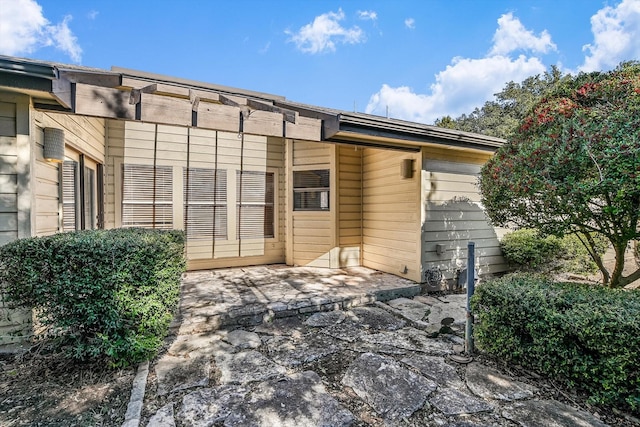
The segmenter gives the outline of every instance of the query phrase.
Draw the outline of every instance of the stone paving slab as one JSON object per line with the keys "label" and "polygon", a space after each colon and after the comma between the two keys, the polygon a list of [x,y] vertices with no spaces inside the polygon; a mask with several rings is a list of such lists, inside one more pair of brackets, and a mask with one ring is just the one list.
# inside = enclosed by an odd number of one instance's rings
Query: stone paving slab
{"label": "stone paving slab", "polygon": [[334,427],[345,427],[351,425],[354,419],[353,414],[345,408],[325,390],[320,378],[315,372],[308,371],[292,375],[282,380],[275,380],[263,383],[251,394],[250,400],[241,405],[226,418],[224,425],[228,427],[263,426],[304,427],[329,426]]}
{"label": "stone paving slab", "polygon": [[[466,317],[461,295],[439,297],[419,296],[412,300],[402,296],[385,303],[354,307],[373,298],[354,291],[388,277],[366,269],[355,272],[318,269],[291,269],[270,266],[264,267],[191,273],[193,281],[182,299],[182,324],[176,324],[173,331],[177,334],[166,353],[154,365],[159,390],[165,394],[168,404],[146,418],[148,426],[342,426],[353,425],[478,427],[483,426],[605,426],[591,414],[555,401],[540,400],[538,389],[512,379],[500,372],[476,362],[459,366],[449,359],[464,340],[459,335],[442,333],[440,329],[442,319],[452,316],[455,325],[463,323]],[[220,326],[231,317],[225,309],[230,309],[237,322],[230,326]],[[326,304],[337,304],[338,310],[325,312]],[[424,320],[434,314],[435,325]],[[391,278],[391,289],[400,282]]]}
{"label": "stone paving slab", "polygon": [[393,421],[409,417],[416,411],[424,406],[427,396],[438,387],[434,382],[403,367],[397,362],[391,358],[372,353],[364,353],[350,365],[342,380],[343,384],[352,388],[359,397],[374,408],[383,418]]}

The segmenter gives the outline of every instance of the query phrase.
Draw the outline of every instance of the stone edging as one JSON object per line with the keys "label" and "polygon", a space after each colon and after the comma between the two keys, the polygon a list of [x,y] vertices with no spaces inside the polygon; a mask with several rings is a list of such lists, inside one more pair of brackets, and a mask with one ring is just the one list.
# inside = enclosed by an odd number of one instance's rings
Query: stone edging
{"label": "stone edging", "polygon": [[133,382],[130,400],[128,404],[124,422],[122,427],[137,427],[139,426],[146,386],[149,369],[149,361],[146,361],[139,364],[136,375]]}

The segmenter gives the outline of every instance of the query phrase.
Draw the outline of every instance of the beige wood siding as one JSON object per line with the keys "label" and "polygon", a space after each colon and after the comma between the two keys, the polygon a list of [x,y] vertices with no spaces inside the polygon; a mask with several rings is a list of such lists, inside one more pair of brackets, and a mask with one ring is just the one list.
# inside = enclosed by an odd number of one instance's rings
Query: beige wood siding
{"label": "beige wood siding", "polygon": [[362,225],[362,172],[363,152],[362,148],[338,146],[337,159],[338,217],[338,258],[340,267],[355,266],[361,266]]}
{"label": "beige wood siding", "polygon": [[[336,222],[335,171],[334,165],[336,146],[329,144],[299,141],[293,141],[291,156],[291,172],[289,176],[290,182],[293,182],[293,172],[304,170],[321,170],[328,169],[330,174],[330,198],[329,211],[294,211],[292,202],[290,216],[291,231],[289,235],[290,243],[289,254],[287,262],[294,265],[303,265],[329,268],[338,266],[335,256],[336,239],[335,226]],[[293,187],[288,191],[293,194]]]}
{"label": "beige wood siding", "polygon": [[105,143],[106,127],[105,120],[100,118],[92,118],[70,114],[54,113],[45,113],[38,111],[34,111],[33,114],[35,121],[35,125],[40,128],[53,127],[63,129],[65,133],[65,145],[70,148],[80,153],[84,154],[98,163],[104,163],[105,159]]}
{"label": "beige wood siding", "polygon": [[[421,158],[418,154],[374,149],[365,149],[363,155],[363,242],[362,257],[364,266],[406,277],[415,281],[421,281],[420,248],[420,184],[419,173]],[[402,159],[413,159],[413,178],[402,179],[400,175]]]}
{"label": "beige wood siding", "polygon": [[[122,165],[154,165],[165,167],[173,167],[173,211],[172,220],[174,229],[184,229],[185,167],[215,170],[225,174],[227,194],[226,200],[227,226],[226,239],[187,239],[188,269],[198,269],[284,262],[285,243],[285,198],[284,143],[282,138],[259,136],[201,129],[133,122],[122,122],[110,121],[108,125],[108,148],[110,160],[107,168],[106,213],[106,223],[112,226],[122,226]],[[239,238],[237,229],[237,174],[239,170],[265,172],[273,172],[276,184],[275,236],[271,238]]]}
{"label": "beige wood siding", "polygon": [[[23,95],[0,93],[0,246],[19,238],[31,237],[33,228],[32,201],[32,173],[33,165],[32,150],[30,138],[30,120],[29,97]],[[32,315],[31,310],[19,310],[8,308],[0,294],[0,348],[9,345],[22,343],[24,339],[32,334]]]}
{"label": "beige wood siding", "polygon": [[121,205],[117,203],[117,199],[121,191],[121,172],[124,150],[125,127],[126,121],[107,120],[106,125],[106,135],[107,145],[106,149],[105,178],[105,228],[115,228],[121,226]]}
{"label": "beige wood siding", "polygon": [[7,243],[18,238],[18,210],[17,173],[17,156],[18,154],[16,132],[16,121],[17,105],[13,102],[0,102],[0,245]]}
{"label": "beige wood siding", "polygon": [[[83,117],[74,115],[33,111],[34,123],[33,138],[34,142],[35,174],[35,235],[39,236],[52,234],[61,230],[60,218],[61,212],[60,208],[59,169],[59,164],[46,161],[43,157],[43,129],[48,126],[64,130],[67,155],[71,151],[82,154],[97,163],[104,163],[105,158],[106,125],[104,119]],[[96,189],[100,192],[104,189]]]}
{"label": "beige wood siding", "polygon": [[[482,158],[460,155],[452,160],[444,160],[436,153],[425,152],[422,175],[424,212],[423,239],[423,262],[425,271],[438,268],[446,280],[457,278],[458,272],[466,268],[467,260],[467,245],[469,241],[475,241],[476,267],[480,275],[499,273],[507,270],[507,266],[501,254],[499,239],[504,232],[500,229],[495,229],[490,224],[480,203],[480,196],[477,184],[477,177],[481,167]],[[437,246],[441,244],[441,254],[437,253]]]}

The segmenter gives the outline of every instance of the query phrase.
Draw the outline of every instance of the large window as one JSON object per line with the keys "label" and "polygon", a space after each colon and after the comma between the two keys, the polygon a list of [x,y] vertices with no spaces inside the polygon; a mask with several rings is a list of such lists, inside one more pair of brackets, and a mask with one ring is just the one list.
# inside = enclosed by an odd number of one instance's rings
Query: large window
{"label": "large window", "polygon": [[183,168],[185,219],[185,229],[188,239],[227,240],[227,170],[221,170],[198,168]]}
{"label": "large window", "polygon": [[275,237],[275,176],[274,172],[241,171],[237,171],[236,179],[237,191],[237,234],[239,238],[271,238]]}
{"label": "large window", "polygon": [[150,228],[169,229],[173,228],[172,184],[172,166],[160,166],[136,165],[124,164],[123,170],[122,225]]}
{"label": "large window", "polygon": [[329,170],[306,170],[304,171],[293,171],[294,202],[294,210],[299,211],[329,211],[329,203],[330,181]]}

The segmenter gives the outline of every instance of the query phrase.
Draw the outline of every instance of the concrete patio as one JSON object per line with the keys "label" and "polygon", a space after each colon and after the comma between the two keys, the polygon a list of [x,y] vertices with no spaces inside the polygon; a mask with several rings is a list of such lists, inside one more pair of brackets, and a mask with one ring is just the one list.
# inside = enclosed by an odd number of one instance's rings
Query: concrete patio
{"label": "concrete patio", "polygon": [[173,326],[180,334],[204,332],[231,325],[248,326],[255,325],[278,318],[329,310],[344,309],[374,302],[418,295],[421,291],[420,285],[410,280],[362,267],[335,269],[304,267],[290,267],[283,265],[270,265],[189,272],[183,278],[180,311]]}

